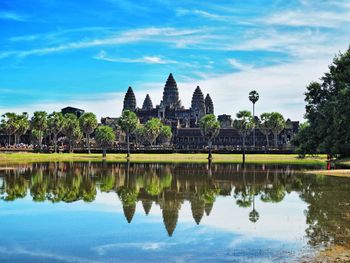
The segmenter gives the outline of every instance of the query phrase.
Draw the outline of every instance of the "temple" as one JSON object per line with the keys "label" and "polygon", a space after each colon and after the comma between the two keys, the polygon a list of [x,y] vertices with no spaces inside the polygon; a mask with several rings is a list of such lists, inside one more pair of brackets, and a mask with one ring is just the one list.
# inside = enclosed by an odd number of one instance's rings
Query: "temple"
{"label": "temple", "polygon": [[[205,96],[198,85],[193,92],[190,108],[185,108],[182,104],[180,99],[178,86],[172,73],[170,73],[164,86],[162,101],[154,107],[151,98],[148,93],[144,100],[141,108],[137,107],[136,98],[134,93],[131,87],[129,87],[124,97],[123,110],[130,110],[136,113],[142,125],[152,118],[157,118],[161,119],[163,123],[172,127],[173,135],[172,141],[174,148],[186,150],[198,150],[206,148],[206,142],[202,136],[199,127],[199,122],[200,118],[207,114],[214,114],[214,103],[209,93]],[[232,150],[231,147],[236,147],[242,144],[242,139],[237,130],[232,127],[232,120],[231,115],[224,114],[216,116],[221,125],[221,129],[219,134],[213,141],[214,148],[221,149]],[[286,123],[286,127],[278,136],[278,146],[283,147],[290,145],[290,141],[292,137],[297,131],[299,127],[299,122],[288,119]],[[256,128],[256,146],[266,146],[266,136]],[[251,133],[246,139],[247,145],[252,144],[253,138]],[[112,120],[112,118],[105,118],[101,121],[108,125],[108,121]],[[269,141],[272,142],[274,141],[272,132],[269,136]]]}

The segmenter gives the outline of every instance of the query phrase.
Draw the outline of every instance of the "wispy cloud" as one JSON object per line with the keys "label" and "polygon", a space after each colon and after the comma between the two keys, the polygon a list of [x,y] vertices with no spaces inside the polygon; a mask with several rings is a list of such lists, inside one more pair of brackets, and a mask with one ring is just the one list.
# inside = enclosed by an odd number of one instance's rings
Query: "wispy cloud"
{"label": "wispy cloud", "polygon": [[43,55],[65,51],[74,50],[92,47],[105,46],[113,46],[141,41],[158,42],[163,42],[168,43],[173,42],[177,39],[181,40],[191,36],[196,35],[204,30],[198,29],[179,29],[167,27],[165,28],[160,28],[152,27],[150,28],[145,28],[132,30],[116,33],[112,36],[108,37],[67,43],[55,46],[49,47],[38,48],[29,50],[21,50],[7,51],[0,53],[0,58],[4,58],[12,56],[21,57],[21,58],[34,55]]}
{"label": "wispy cloud", "polygon": [[111,62],[130,63],[138,63],[157,64],[170,64],[177,63],[177,61],[171,60],[166,60],[159,56],[145,56],[141,58],[132,59],[128,58],[117,58],[109,57],[105,51],[100,51],[97,55],[93,57],[94,59],[106,61]]}
{"label": "wispy cloud", "polygon": [[19,22],[23,22],[27,21],[28,17],[14,12],[0,12],[0,20],[9,20]]}
{"label": "wispy cloud", "polygon": [[230,58],[226,60],[230,63],[229,64],[231,65],[235,68],[239,70],[250,70],[254,67],[251,65],[249,65],[243,64],[236,59]]}

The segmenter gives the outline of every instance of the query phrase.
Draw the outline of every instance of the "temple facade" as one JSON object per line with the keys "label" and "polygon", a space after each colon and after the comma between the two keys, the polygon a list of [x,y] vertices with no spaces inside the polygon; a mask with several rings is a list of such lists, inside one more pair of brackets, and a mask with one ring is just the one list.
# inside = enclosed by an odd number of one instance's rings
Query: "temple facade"
{"label": "temple facade", "polygon": [[[204,95],[199,85],[195,89],[192,96],[190,108],[185,108],[181,103],[177,84],[172,74],[170,73],[164,87],[162,99],[158,105],[154,106],[150,96],[147,94],[144,100],[141,108],[137,107],[136,97],[131,87],[129,87],[124,97],[123,110],[131,110],[136,113],[141,123],[143,124],[152,118],[157,118],[161,119],[163,123],[172,127],[173,132],[173,136],[172,140],[174,148],[186,150],[197,150],[204,149],[207,144],[201,133],[198,125],[200,118],[207,114],[214,114],[214,104],[209,94]],[[213,146],[217,149],[230,149],[242,145],[242,139],[237,130],[232,127],[232,120],[231,115],[223,114],[217,116],[221,126],[220,134],[213,140]],[[284,147],[290,144],[291,137],[298,131],[299,126],[299,122],[288,119],[285,128],[278,136],[278,147]],[[266,136],[256,128],[256,147],[266,146]],[[274,137],[272,133],[268,135],[270,146],[274,146]],[[247,145],[253,144],[253,137],[251,133],[246,139]]]}

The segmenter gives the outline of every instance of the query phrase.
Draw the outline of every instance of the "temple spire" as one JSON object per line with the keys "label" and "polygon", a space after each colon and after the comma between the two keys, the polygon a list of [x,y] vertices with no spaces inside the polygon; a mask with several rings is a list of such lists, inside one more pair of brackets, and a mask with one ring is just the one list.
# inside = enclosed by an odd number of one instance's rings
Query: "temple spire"
{"label": "temple spire", "polygon": [[192,113],[193,115],[197,120],[204,116],[206,114],[205,105],[204,96],[199,86],[198,85],[194,92],[192,97],[191,106]]}
{"label": "temple spire", "polygon": [[209,94],[207,94],[205,98],[205,102],[206,114],[214,114],[214,107],[213,102]]}
{"label": "temple spire", "polygon": [[178,108],[181,107],[181,101],[179,100],[179,96],[177,84],[172,74],[173,73],[170,73],[165,85],[163,93],[163,98],[162,102],[164,107],[174,108]]}
{"label": "temple spire", "polygon": [[149,95],[150,94],[147,94],[143,103],[142,109],[145,110],[149,110],[153,109],[153,104]]}
{"label": "temple spire", "polygon": [[136,98],[134,93],[132,89],[132,87],[129,87],[125,95],[123,105],[123,111],[127,110],[134,111],[135,111],[136,107]]}

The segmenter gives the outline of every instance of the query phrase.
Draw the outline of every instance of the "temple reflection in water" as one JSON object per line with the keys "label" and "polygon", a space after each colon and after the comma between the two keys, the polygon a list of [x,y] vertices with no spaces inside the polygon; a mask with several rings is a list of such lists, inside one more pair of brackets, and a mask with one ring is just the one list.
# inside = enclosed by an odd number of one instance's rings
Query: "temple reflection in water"
{"label": "temple reflection in water", "polygon": [[[15,169],[10,167],[2,167],[0,171],[0,191],[1,199],[8,201],[26,197],[29,193],[34,201],[71,202],[81,200],[91,203],[99,192],[115,192],[120,199],[127,222],[131,223],[135,213],[137,203],[141,202],[146,215],[152,213],[152,206],[159,206],[162,212],[163,221],[168,235],[172,236],[176,227],[180,211],[184,202],[189,201],[194,222],[199,225],[204,215],[210,216],[217,197],[222,196],[233,197],[232,205],[236,205],[250,211],[248,219],[253,223],[265,215],[259,213],[259,208],[254,204],[257,199],[263,202],[277,203],[282,201],[286,195],[292,192],[296,192],[302,200],[308,204],[306,215],[307,224],[306,235],[310,238],[309,243],[313,245],[325,244],[331,242],[340,242],[349,243],[350,231],[350,221],[348,215],[350,206],[342,200],[349,200],[350,194],[350,188],[349,183],[342,184],[342,178],[329,178],[301,175],[298,166],[257,165],[225,164],[214,164],[210,167],[200,164],[146,164],[124,163],[47,163],[17,166]],[[330,191],[335,183],[337,191]]]}

